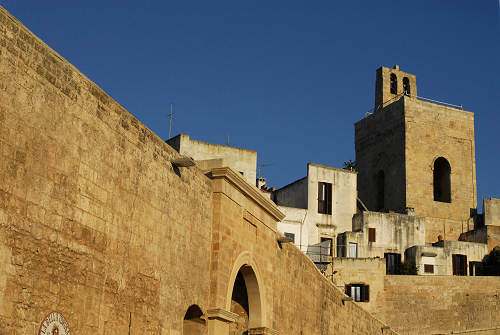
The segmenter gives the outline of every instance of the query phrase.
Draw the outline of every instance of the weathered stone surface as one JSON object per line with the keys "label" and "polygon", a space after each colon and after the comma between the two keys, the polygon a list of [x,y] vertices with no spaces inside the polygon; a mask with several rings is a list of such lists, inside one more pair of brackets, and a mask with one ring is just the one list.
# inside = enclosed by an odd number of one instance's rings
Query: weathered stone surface
{"label": "weathered stone surface", "polygon": [[[381,68],[377,72],[377,95],[394,98],[372,114],[356,123],[355,132],[356,159],[359,170],[358,177],[359,196],[370,210],[379,210],[379,204],[383,203],[383,211],[392,210],[402,213],[408,208],[414,209],[414,214],[426,217],[426,238],[427,242],[436,241],[439,234],[448,239],[457,239],[461,233],[467,231],[471,210],[477,208],[475,161],[474,121],[473,113],[458,109],[419,100],[416,96],[416,89],[408,96],[390,94],[387,84],[389,72],[398,74],[398,78],[409,75],[394,69]],[[451,203],[434,201],[433,182],[434,161],[440,157],[446,158],[451,167]],[[377,175],[381,170],[384,174],[383,191],[377,183]],[[416,87],[414,79],[410,79],[412,87]],[[378,199],[381,193],[383,200]]]}
{"label": "weathered stone surface", "polygon": [[500,277],[460,277],[438,276],[425,277],[421,276],[386,276],[384,280],[384,292],[385,300],[379,299],[380,304],[373,314],[385,321],[400,334],[452,334],[461,333],[461,331],[485,329],[484,331],[470,332],[474,334],[498,334],[499,329],[491,329],[500,325]]}
{"label": "weathered stone surface", "polygon": [[[341,304],[343,294],[322,276],[311,261],[294,246],[277,244],[276,222],[284,217],[274,204],[233,170],[225,169],[213,171],[211,180],[196,168],[174,168],[172,161],[180,155],[138,121],[105,93],[1,8],[0,15],[0,206],[0,334],[37,334],[40,324],[49,312],[56,311],[66,317],[72,334],[183,334],[184,318],[189,307],[196,304],[207,317],[214,310],[230,312],[232,288],[238,271],[246,271],[253,281],[246,283],[251,298],[249,326],[265,333],[296,334],[376,334],[384,325],[354,303]],[[219,334],[229,331],[228,320],[198,318],[204,333]]]}

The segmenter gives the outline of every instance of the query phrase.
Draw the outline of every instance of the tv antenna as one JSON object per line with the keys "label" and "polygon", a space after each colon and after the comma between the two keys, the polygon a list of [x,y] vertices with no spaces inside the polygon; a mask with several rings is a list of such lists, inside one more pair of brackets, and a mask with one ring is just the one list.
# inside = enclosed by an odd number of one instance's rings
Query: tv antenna
{"label": "tv antenna", "polygon": [[261,173],[263,168],[266,167],[274,165],[270,163],[260,163],[258,166],[258,178],[261,178],[262,177]]}
{"label": "tv antenna", "polygon": [[169,118],[170,123],[169,128],[169,137],[168,137],[170,140],[171,136],[172,124],[174,112],[173,114],[173,103],[171,103],[170,106],[170,113],[167,115]]}

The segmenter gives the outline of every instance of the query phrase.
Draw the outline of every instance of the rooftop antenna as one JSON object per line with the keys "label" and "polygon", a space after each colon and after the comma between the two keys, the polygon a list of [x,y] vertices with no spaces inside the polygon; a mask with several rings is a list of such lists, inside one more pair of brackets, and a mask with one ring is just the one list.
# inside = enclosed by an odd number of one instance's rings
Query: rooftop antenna
{"label": "rooftop antenna", "polygon": [[170,114],[169,112],[168,116],[170,120],[169,131],[169,140],[171,137],[172,124],[173,118],[173,114],[174,116],[173,109],[173,103],[171,103],[170,106]]}
{"label": "rooftop antenna", "polygon": [[226,145],[229,146],[230,146],[230,140],[229,133],[227,133]]}
{"label": "rooftop antenna", "polygon": [[268,163],[260,163],[258,167],[258,178],[260,179],[262,177],[261,172],[263,168],[268,166],[272,166],[272,164]]}

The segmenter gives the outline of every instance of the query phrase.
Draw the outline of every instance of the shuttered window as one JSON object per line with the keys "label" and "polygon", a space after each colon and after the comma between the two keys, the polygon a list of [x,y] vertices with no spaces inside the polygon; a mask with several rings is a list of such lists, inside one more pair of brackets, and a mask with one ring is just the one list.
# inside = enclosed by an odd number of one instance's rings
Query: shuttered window
{"label": "shuttered window", "polygon": [[318,182],[318,213],[325,214],[331,214],[332,212],[332,183]]}
{"label": "shuttered window", "polygon": [[361,302],[369,302],[369,286],[364,284],[349,284],[345,286],[345,291],[346,295],[350,296],[354,301]]}
{"label": "shuttered window", "polygon": [[453,275],[464,276],[468,275],[467,274],[467,259],[466,255],[454,254],[452,256],[452,261]]}
{"label": "shuttered window", "polygon": [[424,273],[434,273],[434,265],[430,264],[424,264]]}
{"label": "shuttered window", "polygon": [[376,242],[376,229],[374,228],[368,228],[368,241],[371,242]]}

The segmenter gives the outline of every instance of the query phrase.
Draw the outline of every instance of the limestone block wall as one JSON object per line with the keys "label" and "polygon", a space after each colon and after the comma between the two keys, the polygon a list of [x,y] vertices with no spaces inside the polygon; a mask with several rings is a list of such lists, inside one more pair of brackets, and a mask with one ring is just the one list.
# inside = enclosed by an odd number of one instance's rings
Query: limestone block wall
{"label": "limestone block wall", "polygon": [[[474,125],[473,113],[417,100],[413,98],[404,97],[406,124],[406,201],[408,207],[413,207],[417,215],[443,219],[449,219],[462,222],[470,219],[470,208],[477,208],[476,191],[475,156]],[[451,203],[434,201],[433,194],[433,175],[434,161],[439,157],[443,157],[448,160],[451,167]],[[457,239],[461,231],[457,234],[445,237],[449,239]],[[429,227],[429,232],[433,229]]]}
{"label": "limestone block wall", "polygon": [[[474,334],[497,334],[500,323],[500,277],[459,277],[439,276],[386,276],[384,280],[385,302],[374,314],[386,322],[400,334],[450,334],[453,330],[454,334],[467,330]],[[479,329],[483,331],[471,332]]]}
{"label": "limestone block wall", "polygon": [[[412,74],[404,72],[399,70],[399,65],[395,68],[379,67],[376,72],[375,97],[375,108],[384,106],[387,104],[392,102],[391,100],[395,98],[398,94],[402,94],[404,92],[403,87],[403,81],[405,77],[408,78],[410,86],[410,92],[409,92],[411,96],[417,96],[416,76]],[[396,89],[396,94],[391,93],[391,79],[390,81],[391,74],[395,74],[397,82]]]}
{"label": "limestone block wall", "polygon": [[226,169],[213,170],[213,201],[214,219],[212,248],[213,270],[211,277],[212,286],[211,305],[229,308],[235,273],[243,265],[250,266],[255,273],[258,284],[258,290],[251,291],[249,295],[257,293],[260,298],[259,313],[250,305],[250,319],[257,314],[261,323],[253,324],[250,320],[250,327],[264,327],[277,331],[281,334],[380,334],[383,323],[373,317],[360,306],[352,302],[342,302],[343,292],[337,288],[319,272],[313,262],[296,247],[291,244],[284,244],[280,247],[276,240],[276,217],[283,215],[269,207],[268,199],[261,196],[253,196],[249,193],[245,194],[239,187],[243,187],[238,174]]}
{"label": "limestone block wall", "polygon": [[377,210],[378,196],[380,192],[377,182],[377,175],[380,171],[384,172],[385,179],[384,196],[384,209],[404,212],[406,205],[406,195],[405,182],[406,178],[405,163],[405,120],[403,99],[400,99],[359,121],[355,125],[355,140],[356,162],[358,166],[358,178],[357,182],[359,197],[371,211]]}
{"label": "limestone block wall", "polygon": [[[385,300],[384,291],[384,279],[386,272],[386,260],[383,258],[333,258],[326,272],[327,276],[331,275],[332,280],[335,286],[342,290],[345,290],[345,285],[352,284],[364,284],[369,286],[369,302],[358,302],[364,309],[371,313],[375,312]],[[334,274],[331,270],[336,271]],[[382,303],[378,302],[382,299]]]}
{"label": "limestone block wall", "polygon": [[490,226],[500,226],[500,199],[491,198],[489,199],[484,199],[483,203],[484,215],[485,225]]}
{"label": "limestone block wall", "polygon": [[54,310],[63,314],[69,324],[72,334],[127,334],[130,326],[131,333],[154,334],[181,334],[182,319],[189,305],[195,303],[206,309],[208,298],[210,264],[212,210],[210,181],[195,168],[174,171],[170,163],[178,154],[127,112],[98,87],[36,37],[6,11],[0,7],[0,305],[0,334],[36,334],[45,315]]}

